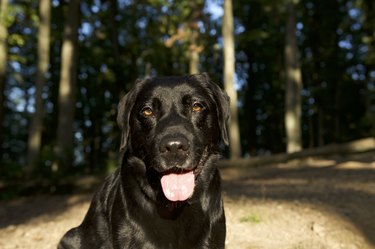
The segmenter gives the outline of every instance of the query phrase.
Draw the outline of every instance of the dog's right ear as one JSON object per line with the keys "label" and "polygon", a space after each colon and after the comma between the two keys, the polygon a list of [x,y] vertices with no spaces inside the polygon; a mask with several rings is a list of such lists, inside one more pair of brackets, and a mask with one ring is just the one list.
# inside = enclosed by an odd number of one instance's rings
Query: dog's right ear
{"label": "dog's right ear", "polygon": [[122,132],[121,137],[120,151],[124,151],[127,147],[130,135],[130,116],[140,88],[147,79],[138,79],[134,84],[134,85],[133,89],[129,91],[126,95],[122,97],[118,105],[118,107],[117,122]]}
{"label": "dog's right ear", "polygon": [[217,84],[212,81],[207,73],[202,73],[200,74],[196,74],[190,76],[202,83],[209,89],[212,94],[211,95],[215,103],[218,122],[218,124],[221,134],[221,138],[224,144],[227,146],[229,145],[228,129],[227,125],[229,121],[230,117],[230,99],[226,92],[220,88]]}

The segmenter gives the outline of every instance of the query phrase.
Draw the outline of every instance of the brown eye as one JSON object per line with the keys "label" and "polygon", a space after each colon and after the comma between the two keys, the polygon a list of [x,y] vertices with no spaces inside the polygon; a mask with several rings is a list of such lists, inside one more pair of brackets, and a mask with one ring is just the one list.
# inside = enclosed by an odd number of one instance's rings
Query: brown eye
{"label": "brown eye", "polygon": [[146,107],[144,108],[143,108],[141,112],[143,116],[147,116],[146,117],[153,115],[153,111],[150,107]]}
{"label": "brown eye", "polygon": [[195,102],[192,106],[192,111],[195,112],[199,112],[203,110],[204,109],[203,105],[197,102]]}

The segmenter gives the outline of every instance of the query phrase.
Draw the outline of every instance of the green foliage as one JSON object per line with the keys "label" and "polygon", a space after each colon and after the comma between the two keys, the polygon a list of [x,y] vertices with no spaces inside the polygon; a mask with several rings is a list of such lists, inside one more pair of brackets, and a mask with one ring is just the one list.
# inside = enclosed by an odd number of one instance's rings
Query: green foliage
{"label": "green foliage", "polygon": [[7,27],[9,27],[15,22],[16,16],[24,11],[24,10],[21,5],[17,5],[17,4],[12,5],[8,4],[7,11],[5,18],[5,23]]}
{"label": "green foliage", "polygon": [[9,45],[14,46],[22,47],[24,46],[26,42],[25,37],[19,34],[14,34],[10,35],[8,39]]}
{"label": "green foliage", "polygon": [[[75,128],[75,160],[72,174],[82,174],[112,171],[118,164],[118,148],[120,133],[116,123],[116,107],[120,97],[128,91],[137,78],[146,76],[188,74],[188,60],[186,54],[189,44],[188,38],[178,40],[167,48],[166,41],[189,23],[198,23],[199,37],[197,43],[204,48],[200,55],[201,70],[209,73],[216,83],[222,83],[222,60],[221,20],[217,13],[210,13],[209,3],[214,2],[219,9],[221,1],[195,1],[192,9],[192,1],[147,0],[129,1],[81,1],[81,23],[77,61],[79,68],[76,97]],[[375,135],[375,84],[374,5],[373,0],[354,0],[338,1],[316,0],[301,0],[296,4],[297,18],[297,36],[303,75],[303,142],[305,147],[342,142]],[[236,49],[236,70],[238,82],[241,141],[245,155],[258,155],[285,151],[284,117],[285,70],[283,54],[285,43],[285,0],[261,1],[235,0],[234,5]],[[5,115],[1,162],[1,176],[7,178],[21,178],[26,158],[26,143],[29,123],[33,114],[35,87],[37,33],[39,19],[37,13],[38,0],[28,1],[11,1],[7,17],[8,36],[8,68],[5,92]],[[43,133],[43,147],[37,176],[53,177],[52,164],[56,159],[55,151],[58,104],[58,85],[60,73],[62,35],[67,11],[65,1],[53,1],[51,33],[51,51],[49,72],[43,94],[45,113]],[[194,8],[203,12],[196,18]]]}

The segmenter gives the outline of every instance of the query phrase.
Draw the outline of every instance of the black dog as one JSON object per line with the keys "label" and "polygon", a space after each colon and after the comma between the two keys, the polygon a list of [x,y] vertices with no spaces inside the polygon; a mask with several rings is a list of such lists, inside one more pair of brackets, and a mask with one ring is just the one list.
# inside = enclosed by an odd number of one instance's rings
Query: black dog
{"label": "black dog", "polygon": [[121,166],[109,177],[93,198],[91,205],[85,218],[81,225],[67,232],[59,244],[60,249],[78,248],[91,249],[97,248],[108,249],[120,248],[147,249],[215,249],[224,248],[226,231],[223,205],[221,197],[220,176],[216,166],[220,142],[228,143],[226,124],[228,117],[228,96],[204,74],[178,77],[163,77],[137,81],[135,88],[122,99],[118,108],[118,122],[122,130],[121,150],[123,154]]}

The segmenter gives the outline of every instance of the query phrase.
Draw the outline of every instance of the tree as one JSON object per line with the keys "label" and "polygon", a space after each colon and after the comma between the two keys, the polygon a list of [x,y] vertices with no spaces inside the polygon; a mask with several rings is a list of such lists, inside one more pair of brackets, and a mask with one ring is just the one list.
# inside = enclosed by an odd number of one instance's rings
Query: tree
{"label": "tree", "polygon": [[5,97],[4,93],[5,89],[5,80],[7,64],[7,42],[8,34],[6,22],[6,18],[7,10],[8,0],[1,0],[0,11],[0,157],[1,159],[2,151],[2,143],[3,125],[5,109]]}
{"label": "tree", "polygon": [[44,84],[48,70],[49,63],[50,41],[51,8],[51,0],[39,0],[39,18],[40,20],[38,36],[38,46],[37,50],[38,58],[36,80],[35,89],[36,87],[35,98],[35,110],[30,127],[28,142],[28,152],[27,165],[26,172],[29,174],[34,171],[37,161],[38,157],[40,153],[42,136],[43,118],[43,105],[42,92]]}
{"label": "tree", "polygon": [[198,44],[198,39],[200,34],[198,22],[199,20],[202,16],[202,12],[203,2],[199,3],[196,1],[189,1],[189,4],[192,10],[188,22],[188,26],[191,33],[189,36],[189,46],[188,50],[189,66],[189,73],[191,74],[195,74],[199,73],[199,54],[203,51],[203,47]]}
{"label": "tree", "polygon": [[230,148],[230,158],[235,159],[241,157],[241,152],[240,139],[238,118],[237,101],[237,94],[234,83],[235,69],[235,56],[233,23],[233,19],[232,0],[224,0],[224,14],[223,19],[222,30],[224,45],[224,86],[230,98],[230,112],[231,118],[229,126]]}
{"label": "tree", "polygon": [[195,74],[199,73],[200,55],[203,50],[203,47],[200,43],[200,32],[199,23],[203,18],[203,13],[204,1],[200,0],[198,1],[181,1],[173,7],[176,7],[183,14],[178,18],[181,18],[181,23],[178,24],[179,26],[175,32],[165,41],[165,45],[170,48],[177,42],[183,42],[186,46],[186,53],[189,64],[189,74]]}
{"label": "tree", "polygon": [[285,32],[279,32],[284,28],[283,17],[279,0],[263,1],[258,1],[236,0],[233,7],[236,14],[236,28],[237,32],[236,37],[236,72],[239,83],[239,118],[242,150],[244,155],[254,156],[266,153],[282,153],[285,149],[285,143],[276,141],[284,141],[285,135],[285,131],[283,123],[284,117],[283,113],[285,94],[285,82],[281,78],[285,78],[284,71],[284,55],[280,52],[284,46]]}
{"label": "tree", "polygon": [[296,31],[295,12],[294,3],[290,0],[287,4],[287,14],[285,47],[284,51],[285,55],[286,82],[285,95],[285,124],[287,139],[287,152],[290,153],[302,150],[301,125],[301,100],[302,82],[301,69],[298,56],[298,48],[296,38]]}
{"label": "tree", "polygon": [[366,108],[366,116],[363,118],[367,127],[365,127],[366,130],[370,130],[373,136],[375,135],[375,114],[373,109],[375,102],[373,97],[375,92],[373,88],[375,84],[375,77],[371,76],[375,70],[375,5],[374,1],[370,0],[361,1],[363,12],[364,12],[365,20],[363,28],[365,34],[363,38],[364,42],[368,48],[368,52],[367,52],[365,57],[364,64],[366,68],[366,83],[365,90],[366,94],[365,98]]}
{"label": "tree", "polygon": [[57,139],[55,152],[57,157],[57,165],[55,162],[53,169],[62,171],[67,169],[73,164],[73,132],[74,134],[73,126],[74,120],[75,100],[77,69],[77,53],[78,31],[79,22],[80,4],[80,0],[71,0],[69,3],[65,26],[64,29],[64,35],[62,47],[59,89],[59,96],[58,100],[59,108],[57,134]]}
{"label": "tree", "polygon": [[[349,141],[347,135],[352,136],[354,132],[344,132],[344,130],[349,130],[357,126],[354,116],[361,113],[358,111],[362,108],[358,105],[360,97],[356,97],[359,93],[357,88],[358,84],[353,84],[351,77],[350,68],[359,63],[357,60],[357,52],[354,51],[355,46],[354,41],[359,36],[353,33],[352,26],[356,25],[354,20],[348,14],[352,8],[349,3],[345,5],[338,1],[313,1],[300,1],[306,4],[299,11],[304,11],[301,16],[304,27],[303,31],[303,45],[304,49],[302,50],[304,87],[309,95],[308,99],[310,103],[307,111],[304,111],[304,116],[311,120],[309,125],[310,135],[310,146],[322,146],[326,144]],[[341,47],[343,41],[348,42],[352,48],[348,49]],[[358,109],[349,115],[349,109],[355,106]],[[346,38],[353,36],[353,43]]]}

